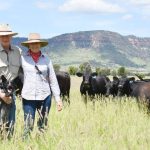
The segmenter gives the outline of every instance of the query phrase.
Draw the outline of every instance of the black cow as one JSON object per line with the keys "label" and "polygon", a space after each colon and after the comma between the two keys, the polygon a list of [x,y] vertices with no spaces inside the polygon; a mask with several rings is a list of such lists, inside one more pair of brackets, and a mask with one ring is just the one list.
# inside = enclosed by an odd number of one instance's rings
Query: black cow
{"label": "black cow", "polygon": [[105,76],[97,76],[97,73],[95,72],[92,73],[88,71],[86,71],[83,73],[79,72],[75,74],[79,77],[83,77],[82,84],[81,82],[80,88],[80,92],[82,96],[85,96],[85,103],[87,103],[87,97],[88,95],[91,99],[94,98],[95,95],[105,95],[106,93],[106,84],[109,80],[110,79]]}
{"label": "black cow", "polygon": [[135,81],[135,78],[133,77],[131,78],[124,78],[120,79],[120,80],[118,88],[118,96],[123,96],[125,95],[135,97],[137,98],[137,100],[145,103],[146,101],[146,104],[150,110],[150,82],[140,81]]}
{"label": "black cow", "polygon": [[114,97],[117,96],[118,91],[119,79],[118,77],[113,77],[113,81],[108,81],[106,85],[106,90],[107,88],[106,95],[106,96],[113,95]]}
{"label": "black cow", "polygon": [[62,100],[66,100],[70,105],[70,93],[71,79],[69,73],[60,71],[58,72],[56,72],[56,76],[58,81],[59,86],[62,98],[64,99]]}
{"label": "black cow", "polygon": [[81,95],[87,95],[88,94],[90,96],[94,96],[94,93],[92,85],[92,81],[93,77],[97,76],[97,73],[93,72],[95,73],[87,73],[89,72],[82,73],[78,72],[75,74],[79,77],[83,77],[83,80],[80,86],[80,91]]}
{"label": "black cow", "polygon": [[126,96],[124,95],[129,96],[131,96],[132,92],[134,88],[133,83],[136,83],[135,85],[139,85],[137,83],[141,83],[139,82],[134,82],[135,80],[135,78],[133,77],[129,78],[125,77],[124,77],[120,78],[120,79],[118,87],[118,94],[116,95],[121,96]]}
{"label": "black cow", "polygon": [[[10,104],[6,104],[1,98],[0,100],[0,133],[3,134],[1,133],[5,130],[3,129],[8,130],[9,130],[8,126],[9,118],[10,109],[12,105],[10,102]],[[14,90],[15,91],[16,91],[18,87],[17,83],[21,80],[17,77],[12,81],[11,82],[7,81],[7,80],[2,74],[1,78],[0,89],[4,92],[6,96],[10,96],[13,97]]]}
{"label": "black cow", "polygon": [[107,91],[106,85],[110,80],[108,77],[104,76],[95,76],[97,77],[93,77],[91,83],[93,92],[95,93],[93,94],[100,95],[106,95],[106,91]]}

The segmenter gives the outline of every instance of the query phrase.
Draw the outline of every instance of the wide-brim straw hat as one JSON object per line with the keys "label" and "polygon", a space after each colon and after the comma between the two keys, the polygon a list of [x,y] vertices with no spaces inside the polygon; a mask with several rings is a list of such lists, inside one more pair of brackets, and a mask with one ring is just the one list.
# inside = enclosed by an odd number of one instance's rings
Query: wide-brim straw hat
{"label": "wide-brim straw hat", "polygon": [[29,44],[34,43],[40,43],[42,48],[43,47],[44,47],[48,45],[48,42],[44,40],[41,39],[40,34],[36,33],[30,33],[28,39],[28,41],[22,42],[21,45],[27,47],[29,47]]}
{"label": "wide-brim straw hat", "polygon": [[18,34],[19,33],[14,32],[13,33],[9,25],[7,24],[0,24],[0,36],[8,36],[6,35],[14,36]]}

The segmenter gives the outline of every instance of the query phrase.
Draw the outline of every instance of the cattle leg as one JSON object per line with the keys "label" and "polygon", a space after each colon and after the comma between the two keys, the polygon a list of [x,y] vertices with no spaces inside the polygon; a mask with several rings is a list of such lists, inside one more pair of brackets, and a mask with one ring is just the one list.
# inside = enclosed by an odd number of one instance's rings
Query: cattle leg
{"label": "cattle leg", "polygon": [[68,92],[67,95],[69,106],[70,104],[70,94]]}
{"label": "cattle leg", "polygon": [[93,103],[93,109],[95,112],[95,99],[93,97],[92,101]]}
{"label": "cattle leg", "polygon": [[62,96],[62,100],[68,104],[66,105],[70,105],[70,99],[68,95],[69,94],[63,94]]}
{"label": "cattle leg", "polygon": [[86,106],[87,108],[87,102],[88,96],[86,94],[82,94],[84,95],[81,95],[82,99],[83,99],[84,103]]}
{"label": "cattle leg", "polygon": [[[91,102],[92,100],[93,106],[93,110],[95,110],[95,103],[96,99],[94,98],[96,98],[94,94],[93,93],[90,97]],[[97,95],[96,94],[96,96],[97,96]]]}

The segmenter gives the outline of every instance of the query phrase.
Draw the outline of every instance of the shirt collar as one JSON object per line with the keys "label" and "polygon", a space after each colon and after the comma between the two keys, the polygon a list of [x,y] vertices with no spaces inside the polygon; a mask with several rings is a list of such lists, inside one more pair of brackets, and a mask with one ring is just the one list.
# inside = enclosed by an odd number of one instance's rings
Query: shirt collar
{"label": "shirt collar", "polygon": [[[29,53],[29,49],[26,54],[27,56],[31,56],[30,51]],[[41,50],[41,57],[45,57],[43,53],[42,52]]]}

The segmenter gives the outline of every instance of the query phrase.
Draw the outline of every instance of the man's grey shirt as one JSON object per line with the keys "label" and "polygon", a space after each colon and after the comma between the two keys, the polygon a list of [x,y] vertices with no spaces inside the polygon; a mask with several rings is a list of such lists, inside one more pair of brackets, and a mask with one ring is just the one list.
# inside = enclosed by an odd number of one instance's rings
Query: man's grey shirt
{"label": "man's grey shirt", "polygon": [[1,44],[0,45],[0,76],[3,75],[10,81],[11,80],[12,80],[18,76],[18,71],[21,65],[21,49],[19,47],[12,45],[11,44],[10,49],[8,53],[5,51]]}

